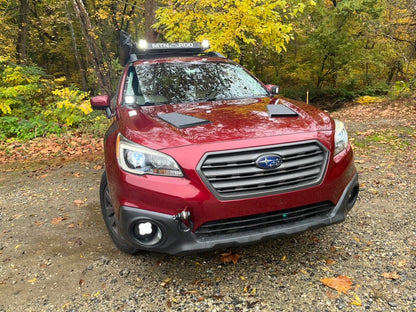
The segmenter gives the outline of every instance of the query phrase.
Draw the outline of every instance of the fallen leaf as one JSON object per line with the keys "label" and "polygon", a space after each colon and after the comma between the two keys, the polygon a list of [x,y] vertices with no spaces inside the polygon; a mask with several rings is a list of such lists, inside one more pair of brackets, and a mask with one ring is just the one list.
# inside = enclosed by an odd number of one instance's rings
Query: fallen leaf
{"label": "fallen leaf", "polygon": [[395,272],[386,272],[381,275],[386,279],[389,279],[396,280],[400,278],[400,276]]}
{"label": "fallen leaf", "polygon": [[329,278],[325,278],[321,279],[321,282],[326,286],[334,289],[340,292],[347,294],[348,290],[352,287],[352,282],[350,278],[346,276],[337,276],[339,277]]}
{"label": "fallen leaf", "polygon": [[74,205],[78,206],[78,207],[83,205],[85,202],[82,200],[74,200]]}
{"label": "fallen leaf", "polygon": [[62,309],[66,309],[72,302],[70,301],[66,303],[62,306]]}
{"label": "fallen leaf", "polygon": [[319,241],[319,238],[318,238],[314,236],[310,238],[310,241],[316,243],[320,242]]}
{"label": "fallen leaf", "polygon": [[333,260],[328,258],[326,261],[326,264],[331,265],[335,264],[336,262]]}
{"label": "fallen leaf", "polygon": [[57,218],[53,218],[51,222],[51,224],[56,224],[54,225],[59,224],[63,221],[67,219],[63,217],[55,217]]}
{"label": "fallen leaf", "polygon": [[400,268],[404,268],[406,266],[407,262],[405,259],[400,261],[399,262],[397,266]]}
{"label": "fallen leaf", "polygon": [[164,280],[160,283],[161,286],[165,288],[169,285],[172,280],[172,278],[168,278]]}
{"label": "fallen leaf", "polygon": [[354,295],[354,299],[351,303],[352,305],[361,306],[362,306],[362,303],[360,298],[355,294]]}
{"label": "fallen leaf", "polygon": [[184,293],[186,294],[196,294],[200,292],[201,291],[195,290],[189,290]]}
{"label": "fallen leaf", "polygon": [[253,288],[249,285],[247,285],[245,286],[243,291],[246,293],[250,293],[251,295],[255,295],[257,290],[256,288]]}
{"label": "fallen leaf", "polygon": [[241,257],[241,256],[237,254],[233,254],[232,252],[229,252],[221,254],[221,262],[226,263],[234,262],[232,263],[236,264],[238,262]]}
{"label": "fallen leaf", "polygon": [[220,295],[214,295],[209,297],[217,300],[222,300],[224,296]]}

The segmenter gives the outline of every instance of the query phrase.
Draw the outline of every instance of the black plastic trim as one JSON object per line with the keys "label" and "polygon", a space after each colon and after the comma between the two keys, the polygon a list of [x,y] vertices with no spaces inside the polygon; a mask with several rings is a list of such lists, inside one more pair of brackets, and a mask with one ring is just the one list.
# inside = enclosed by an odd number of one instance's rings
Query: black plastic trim
{"label": "black plastic trim", "polygon": [[[291,235],[309,230],[326,226],[337,223],[342,222],[351,208],[351,195],[355,198],[358,194],[358,174],[356,173],[347,186],[335,207],[327,214],[304,219],[279,225],[228,234],[206,237],[190,231],[188,232],[181,231],[178,221],[171,215],[149,211],[141,209],[123,206],[120,209],[120,228],[120,233],[134,245],[141,249],[146,250],[171,254],[177,254],[192,253],[233,246],[251,244],[279,237]],[[160,225],[165,236],[165,240],[159,244],[153,247],[146,247],[138,244],[131,236],[131,229],[134,223],[140,219],[146,219],[153,220]]]}
{"label": "black plastic trim", "polygon": [[276,105],[267,105],[268,113],[270,118],[277,117],[297,117],[298,115],[298,113],[297,113],[290,108],[282,104],[278,104]]}
{"label": "black plastic trim", "polygon": [[191,116],[178,113],[167,113],[165,114],[161,114],[157,117],[180,129],[196,126],[207,124],[212,122],[211,121]]}

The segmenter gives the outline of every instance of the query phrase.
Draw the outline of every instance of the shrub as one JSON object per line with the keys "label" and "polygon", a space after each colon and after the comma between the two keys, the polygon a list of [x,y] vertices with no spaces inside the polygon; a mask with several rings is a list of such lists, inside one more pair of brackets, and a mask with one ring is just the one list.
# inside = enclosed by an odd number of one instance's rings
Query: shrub
{"label": "shrub", "polygon": [[90,114],[92,111],[89,100],[89,95],[87,92],[83,92],[74,88],[64,88],[60,89],[56,89],[52,91],[52,103],[47,106],[47,110],[43,111],[43,115],[50,120],[68,128],[77,126],[84,120],[86,115]]}
{"label": "shrub", "polygon": [[55,79],[47,75],[43,69],[31,66],[21,66],[0,60],[0,139],[15,137],[21,140],[26,140],[41,136],[45,136],[49,134],[59,134],[65,131],[76,128],[85,122],[90,123],[92,119],[87,117],[92,111],[88,101],[89,93],[80,91],[75,87],[68,88],[60,86],[65,79]]}

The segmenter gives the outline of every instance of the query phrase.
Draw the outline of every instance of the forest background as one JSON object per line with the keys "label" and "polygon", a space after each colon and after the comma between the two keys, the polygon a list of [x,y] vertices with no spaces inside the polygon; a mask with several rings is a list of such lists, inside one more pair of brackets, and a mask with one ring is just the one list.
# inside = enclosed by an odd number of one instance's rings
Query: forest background
{"label": "forest background", "polygon": [[283,95],[305,101],[308,92],[310,103],[317,106],[328,105],[334,107],[346,101],[354,101],[363,105],[384,98],[410,97],[416,91],[416,0],[234,0],[230,1],[188,0],[173,1],[162,0],[0,0],[0,141],[27,140],[42,136],[59,135],[70,132],[101,133],[106,126],[105,116],[91,112],[89,97],[98,94],[113,94],[122,69],[119,63],[118,35],[121,30],[128,31],[136,40],[144,38],[152,42],[182,42],[210,40],[212,49],[217,51],[245,66],[264,82],[280,85]]}

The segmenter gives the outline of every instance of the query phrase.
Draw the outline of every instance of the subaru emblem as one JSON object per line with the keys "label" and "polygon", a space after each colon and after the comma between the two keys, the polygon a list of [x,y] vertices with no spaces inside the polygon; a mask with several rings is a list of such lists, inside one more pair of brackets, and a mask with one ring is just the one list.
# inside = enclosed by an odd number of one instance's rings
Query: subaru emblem
{"label": "subaru emblem", "polygon": [[282,157],[276,154],[269,154],[267,155],[262,155],[257,158],[255,163],[258,168],[265,169],[275,169],[279,167],[282,163]]}

